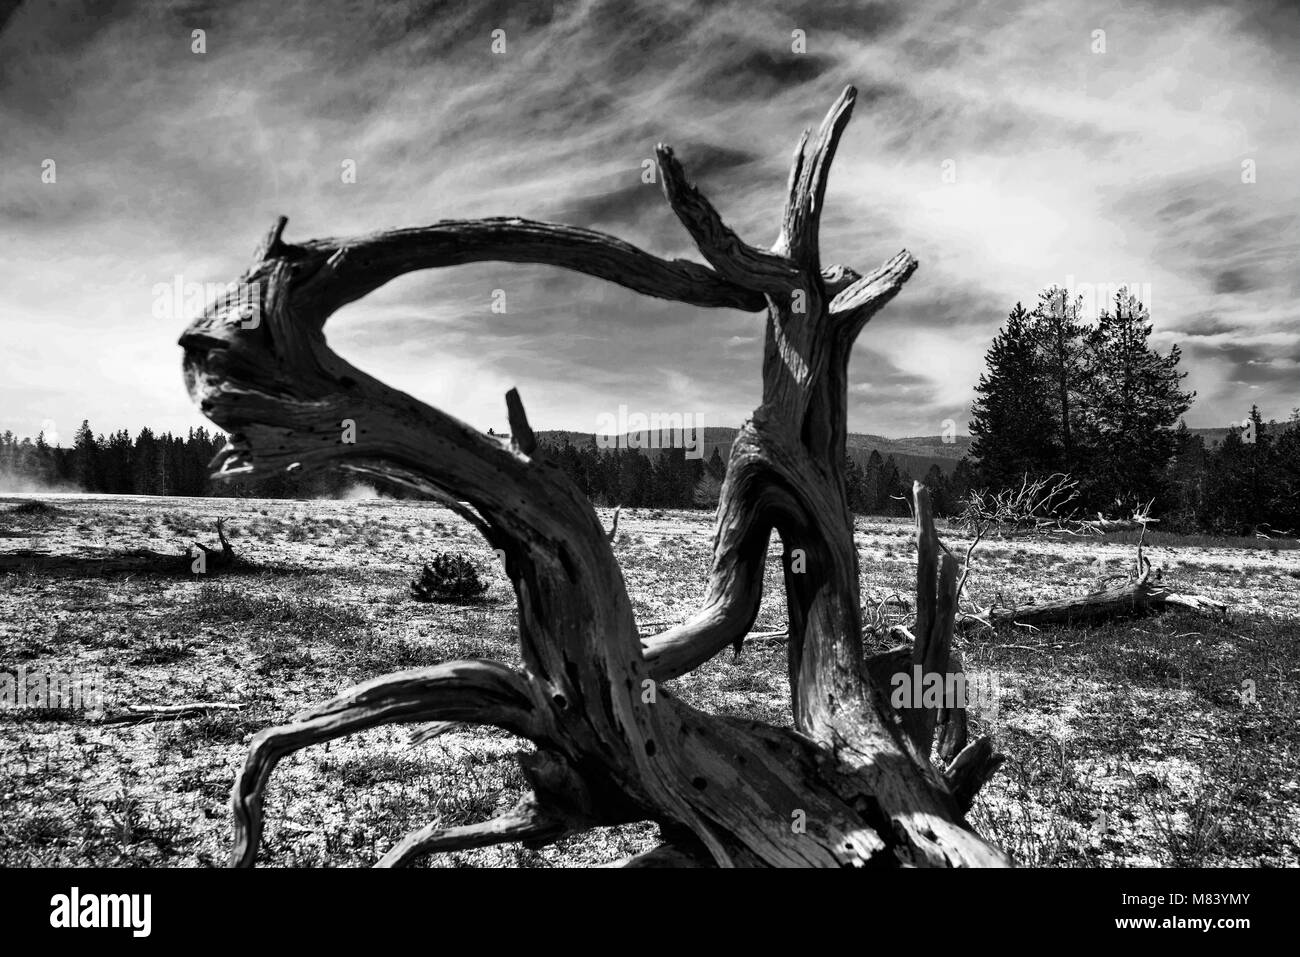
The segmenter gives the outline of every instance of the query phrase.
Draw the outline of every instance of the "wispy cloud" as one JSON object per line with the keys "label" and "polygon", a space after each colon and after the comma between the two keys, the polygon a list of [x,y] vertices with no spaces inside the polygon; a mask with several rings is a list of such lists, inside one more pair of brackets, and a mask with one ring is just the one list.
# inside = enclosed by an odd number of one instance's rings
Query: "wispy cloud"
{"label": "wispy cloud", "polygon": [[[31,433],[51,418],[69,435],[83,415],[101,429],[200,425],[179,380],[178,321],[152,317],[154,283],[233,281],[274,214],[288,214],[290,239],[347,234],[458,217],[510,214],[555,219],[613,232],[664,256],[694,256],[687,237],[641,170],[658,140],[669,142],[730,223],[753,242],[773,241],[792,144],[847,82],[860,87],[859,106],[832,173],[823,236],[824,258],[866,269],[906,245],[923,263],[901,296],[868,326],[851,364],[850,427],[883,434],[934,434],[949,417],[963,425],[984,349],[1011,305],[1050,284],[1128,282],[1148,287],[1160,345],[1182,344],[1197,397],[1193,425],[1240,419],[1251,402],[1278,416],[1296,405],[1300,341],[1300,136],[1293,97],[1300,77],[1298,16],[1291,5],[1125,4],[1080,13],[1072,3],[790,3],[584,2],[572,3],[146,2],[21,5],[0,32],[0,287],[0,427]],[[593,429],[597,414],[619,406],[707,411],[709,421],[736,425],[757,403],[762,317],[651,301],[583,277],[531,267],[485,264],[405,277],[342,311],[330,326],[335,347],[367,370],[482,427],[503,425],[502,391],[517,384],[538,428]],[[193,29],[206,30],[206,53],[190,52]],[[807,53],[791,52],[791,31],[806,32]],[[491,52],[492,30],[505,30],[506,54]],[[56,161],[57,183],[41,182],[43,160]],[[506,313],[491,311],[494,290],[505,291]],[[356,163],[356,183],[341,181],[343,162]],[[1242,162],[1253,161],[1256,182],[1242,183]]]}

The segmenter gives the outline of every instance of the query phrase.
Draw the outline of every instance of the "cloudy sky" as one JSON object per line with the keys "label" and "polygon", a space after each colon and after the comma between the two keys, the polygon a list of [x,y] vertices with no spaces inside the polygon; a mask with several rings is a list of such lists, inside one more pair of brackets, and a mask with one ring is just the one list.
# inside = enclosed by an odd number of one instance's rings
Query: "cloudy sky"
{"label": "cloudy sky", "polygon": [[[866,270],[906,246],[922,264],[902,294],[866,328],[851,365],[850,429],[896,436],[938,433],[949,417],[964,427],[985,348],[1010,307],[1048,285],[1130,283],[1146,293],[1160,347],[1180,343],[1197,397],[1189,425],[1225,425],[1255,404],[1280,419],[1300,403],[1300,16],[1294,3],[854,2],[404,2],[374,8],[358,0],[163,3],[146,0],[0,0],[0,352],[0,431],[57,430],[65,444],[83,417],[99,431],[203,425],[182,387],[177,339],[186,317],[155,315],[158,283],[235,281],[277,213],[289,216],[288,241],[480,216],[519,215],[601,229],[665,257],[697,255],[641,165],[664,140],[739,234],[765,246],[775,238],[792,146],[848,83],[859,87],[858,106],[832,172],[822,235],[823,259]],[[738,425],[758,400],[762,316],[660,303],[582,276],[536,267],[484,264],[408,275],[338,313],[329,327],[332,346],[365,370],[482,428],[504,426],[503,392],[518,385],[535,427],[592,431],[602,411],[703,411],[709,425]],[[491,311],[494,289],[506,291],[506,313]],[[493,30],[505,30],[505,53],[492,51]],[[203,29],[206,52],[193,53],[193,29]],[[795,30],[806,35],[806,52],[793,52]]]}

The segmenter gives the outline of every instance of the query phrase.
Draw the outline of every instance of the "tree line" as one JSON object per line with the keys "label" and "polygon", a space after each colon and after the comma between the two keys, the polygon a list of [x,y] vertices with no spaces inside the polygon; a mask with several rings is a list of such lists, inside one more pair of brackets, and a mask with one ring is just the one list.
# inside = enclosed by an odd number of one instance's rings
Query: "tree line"
{"label": "tree line", "polygon": [[[717,446],[708,459],[687,458],[683,448],[662,449],[654,460],[637,449],[599,449],[594,441],[574,445],[567,437],[550,447],[554,459],[594,504],[605,507],[715,508],[727,466]],[[892,455],[884,457],[874,449],[862,464],[846,455],[846,492],[851,510],[859,514],[907,516],[913,477],[907,469],[900,469]],[[971,464],[963,459],[949,475],[935,464],[922,479],[931,491],[937,515],[948,515],[957,512],[974,476]]]}
{"label": "tree line", "polygon": [[1165,482],[1159,499],[1162,527],[1184,531],[1201,530],[1219,534],[1242,535],[1257,533],[1295,535],[1300,529],[1300,409],[1293,410],[1287,422],[1264,421],[1257,407],[1253,406],[1242,427],[1230,429],[1222,442],[1212,447],[1182,426],[1175,434],[1176,449],[1165,471]]}
{"label": "tree line", "polygon": [[[222,433],[199,427],[182,436],[142,429],[134,438],[125,430],[97,435],[84,420],[69,448],[49,445],[43,433],[34,439],[17,437],[11,431],[0,434],[0,488],[78,491],[113,494],[289,498],[339,497],[357,482],[342,472],[320,472],[302,476],[283,473],[256,480],[211,481],[209,464],[226,440]],[[654,459],[639,449],[600,449],[594,440],[576,445],[567,439],[549,446],[550,454],[594,504],[605,507],[715,508],[727,467],[717,447],[708,459],[686,457],[684,448],[663,449]],[[905,515],[913,476],[874,449],[862,465],[850,457],[846,466],[847,492],[851,509],[862,514]],[[923,479],[931,489],[938,515],[957,509],[973,475],[968,463],[963,461],[949,477],[936,464]],[[382,490],[397,497],[420,497],[403,489],[386,487]]]}
{"label": "tree line", "polygon": [[0,434],[0,489],[81,491],[90,493],[194,496],[294,498],[336,497],[356,482],[341,473],[324,473],[301,476],[281,474],[254,482],[242,480],[214,482],[209,479],[211,461],[226,441],[223,434],[203,428],[190,429],[184,437],[144,428],[133,438],[126,429],[98,436],[84,419],[69,448],[49,444],[43,432],[34,439],[17,437],[11,430]]}

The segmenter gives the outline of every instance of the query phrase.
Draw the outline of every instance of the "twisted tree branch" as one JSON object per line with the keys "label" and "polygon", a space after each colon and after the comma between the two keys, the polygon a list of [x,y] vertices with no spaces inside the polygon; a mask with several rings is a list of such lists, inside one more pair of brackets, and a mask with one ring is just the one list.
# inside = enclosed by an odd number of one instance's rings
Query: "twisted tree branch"
{"label": "twisted tree branch", "polygon": [[255,858],[263,824],[262,805],[269,776],[280,759],[298,750],[388,722],[454,721],[493,725],[526,737],[541,737],[541,724],[533,705],[531,689],[521,676],[498,663],[482,660],[451,662],[375,679],[295,716],[289,724],[264,730],[254,737],[244,766],[232,790],[234,840],[231,861],[235,866],[250,866]]}

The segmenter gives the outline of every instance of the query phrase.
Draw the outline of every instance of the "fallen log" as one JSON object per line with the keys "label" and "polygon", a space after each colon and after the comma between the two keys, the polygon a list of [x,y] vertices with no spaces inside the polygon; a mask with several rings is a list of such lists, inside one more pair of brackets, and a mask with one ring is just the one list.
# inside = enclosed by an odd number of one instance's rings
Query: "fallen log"
{"label": "fallen log", "polygon": [[[1122,584],[1100,588],[1081,596],[1073,596],[1012,608],[990,606],[973,612],[963,609],[958,615],[958,624],[964,628],[982,626],[994,629],[1005,624],[1035,628],[1047,624],[1087,623],[1135,617],[1159,612],[1172,605],[1202,612],[1224,612],[1227,606],[1203,596],[1172,591],[1161,582],[1164,569],[1154,569],[1143,549],[1147,524],[1155,521],[1141,511],[1134,516],[1143,531],[1137,543],[1134,569]],[[971,556],[988,527],[980,525],[966,551],[962,576],[958,589],[959,597],[963,594],[971,565]],[[1091,524],[1094,530],[1106,520],[1099,515],[1097,522]]]}
{"label": "fallen log", "polygon": [[212,548],[196,542],[183,552],[166,552],[148,549],[119,550],[99,548],[91,548],[76,554],[62,554],[40,549],[20,549],[0,554],[0,573],[9,572],[20,573],[29,571],[44,574],[73,574],[79,576],[142,573],[186,574],[196,576],[213,574],[231,569],[237,562],[236,554],[225,537],[223,527],[224,519],[218,519],[216,525],[220,548]]}
{"label": "fallen log", "polygon": [[1226,611],[1225,605],[1203,596],[1172,591],[1152,578],[1149,570],[1141,576],[1124,584],[1102,589],[1085,595],[1061,598],[1041,603],[1009,608],[992,608],[983,614],[966,616],[961,623],[967,627],[980,624],[992,625],[1014,625],[1036,627],[1052,624],[1087,623],[1141,616],[1162,611],[1172,606],[1186,608],[1205,613]]}

